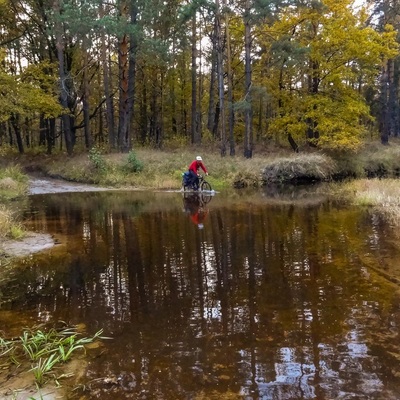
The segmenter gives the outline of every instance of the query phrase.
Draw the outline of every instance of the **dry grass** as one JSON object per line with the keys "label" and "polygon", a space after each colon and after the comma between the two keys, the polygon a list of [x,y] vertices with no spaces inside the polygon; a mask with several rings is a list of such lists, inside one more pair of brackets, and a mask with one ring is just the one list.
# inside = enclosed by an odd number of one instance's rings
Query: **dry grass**
{"label": "dry grass", "polygon": [[7,200],[14,199],[23,196],[27,192],[28,184],[28,180],[26,175],[24,174],[19,166],[10,166],[0,170],[0,199]]}
{"label": "dry grass", "polygon": [[360,179],[347,183],[344,187],[348,192],[352,194],[353,201],[358,205],[375,207],[378,210],[392,223],[399,227],[400,223],[400,180],[396,179]]}
{"label": "dry grass", "polygon": [[5,237],[9,234],[12,224],[11,225],[12,217],[10,210],[6,209],[5,205],[0,205],[0,238],[7,238]]}
{"label": "dry grass", "polygon": [[22,173],[20,166],[11,166],[6,168],[2,168],[0,171],[0,200],[7,204],[0,204],[0,239],[4,239],[8,238],[15,239],[22,237],[24,233],[22,226],[18,221],[15,212],[7,205],[10,200],[23,197],[27,192],[28,184],[28,180],[26,175]]}
{"label": "dry grass", "polygon": [[277,182],[300,181],[304,180],[311,181],[315,180],[317,181],[330,180],[336,170],[336,164],[333,159],[326,155],[315,153],[310,154],[294,155],[290,157],[286,157],[271,161],[266,164],[263,171],[263,177],[266,182]]}
{"label": "dry grass", "polygon": [[205,150],[178,149],[166,151],[142,148],[137,148],[135,152],[137,159],[143,163],[143,170],[139,172],[130,172],[126,167],[128,158],[128,154],[105,154],[101,156],[106,167],[105,171],[96,170],[85,154],[75,156],[71,158],[63,157],[55,159],[50,163],[44,166],[45,172],[52,176],[58,176],[73,181],[93,183],[109,186],[166,189],[175,189],[180,187],[182,173],[187,170],[189,164],[197,155],[201,155],[210,175],[208,179],[215,189],[220,189],[226,187],[232,187],[234,181],[244,174],[258,180],[261,178],[261,171],[267,159],[262,155],[256,155],[251,159],[246,159],[241,156],[232,156],[221,157],[217,151]]}
{"label": "dry grass", "polygon": [[0,203],[0,239],[4,240],[5,239],[17,239],[23,237],[24,231],[21,224],[17,220],[15,214],[8,208],[4,205]]}
{"label": "dry grass", "polygon": [[356,203],[367,205],[387,207],[400,207],[400,181],[397,179],[386,179],[382,180],[378,179],[361,179],[346,184],[354,190]]}

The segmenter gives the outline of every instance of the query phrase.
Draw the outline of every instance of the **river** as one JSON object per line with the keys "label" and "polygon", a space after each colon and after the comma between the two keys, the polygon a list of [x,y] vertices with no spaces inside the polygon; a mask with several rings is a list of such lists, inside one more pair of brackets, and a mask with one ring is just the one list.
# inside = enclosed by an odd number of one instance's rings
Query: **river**
{"label": "river", "polygon": [[53,248],[22,259],[13,271],[12,283],[1,287],[0,325],[11,336],[24,326],[62,321],[81,326],[91,335],[101,329],[108,338],[94,356],[89,353],[84,368],[71,386],[70,396],[82,399],[319,399],[400,399],[399,294],[397,264],[399,248],[392,234],[392,228],[378,215],[366,209],[351,207],[327,196],[321,186],[270,190],[235,191],[210,195],[187,195],[177,192],[98,191],[31,194],[24,211],[24,221],[29,230],[51,234],[57,244]]}

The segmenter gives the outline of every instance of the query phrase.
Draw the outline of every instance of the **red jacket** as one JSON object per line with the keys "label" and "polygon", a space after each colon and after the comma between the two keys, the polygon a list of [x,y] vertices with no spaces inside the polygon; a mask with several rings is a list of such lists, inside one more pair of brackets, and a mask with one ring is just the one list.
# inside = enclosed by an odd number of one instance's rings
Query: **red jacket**
{"label": "red jacket", "polygon": [[201,168],[205,173],[207,173],[207,169],[206,168],[202,162],[203,161],[199,161],[195,160],[190,164],[189,169],[189,171],[193,171],[196,174],[198,174],[198,170]]}

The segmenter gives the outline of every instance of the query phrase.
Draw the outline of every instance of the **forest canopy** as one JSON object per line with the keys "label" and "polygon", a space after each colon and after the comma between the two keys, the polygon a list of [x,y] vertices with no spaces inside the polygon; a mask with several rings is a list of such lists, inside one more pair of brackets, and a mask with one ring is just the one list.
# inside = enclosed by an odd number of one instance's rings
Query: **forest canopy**
{"label": "forest canopy", "polygon": [[237,147],[242,148],[244,157],[252,157],[255,145],[266,147],[275,142],[289,143],[295,152],[307,145],[323,149],[352,150],[371,137],[380,137],[383,144],[400,134],[400,67],[399,46],[400,6],[396,0],[380,0],[370,4],[343,0],[254,0],[222,1],[194,0],[190,2],[148,0],[105,2],[101,0],[0,0],[0,146],[15,148],[22,153],[28,148],[39,147],[48,153],[60,150],[72,154],[77,150],[89,150],[96,145],[111,151],[127,152],[135,146],[144,144],[159,147],[172,140],[196,145],[208,140],[218,145],[221,153],[234,155]]}

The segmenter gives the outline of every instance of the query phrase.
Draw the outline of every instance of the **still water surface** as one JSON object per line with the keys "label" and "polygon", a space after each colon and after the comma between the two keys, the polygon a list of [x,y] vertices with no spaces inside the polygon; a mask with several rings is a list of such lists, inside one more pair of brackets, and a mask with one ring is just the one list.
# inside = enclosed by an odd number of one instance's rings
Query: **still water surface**
{"label": "still water surface", "polygon": [[[259,192],[217,193],[214,197],[185,199],[182,193],[100,192],[33,195],[25,215],[28,227],[38,231],[51,233],[60,243],[53,250],[32,256],[18,268],[18,278],[9,288],[3,288],[3,295],[20,293],[17,299],[3,306],[0,313],[0,323],[6,331],[37,323],[61,320],[85,326],[89,335],[101,329],[113,339],[105,341],[101,352],[89,362],[81,381],[86,390],[79,393],[82,399],[336,399],[400,399],[399,295],[398,286],[382,276],[400,253],[391,239],[390,228],[376,215],[365,210],[350,208],[323,197],[317,192],[297,191],[288,194]],[[10,311],[14,318],[4,318]]]}

